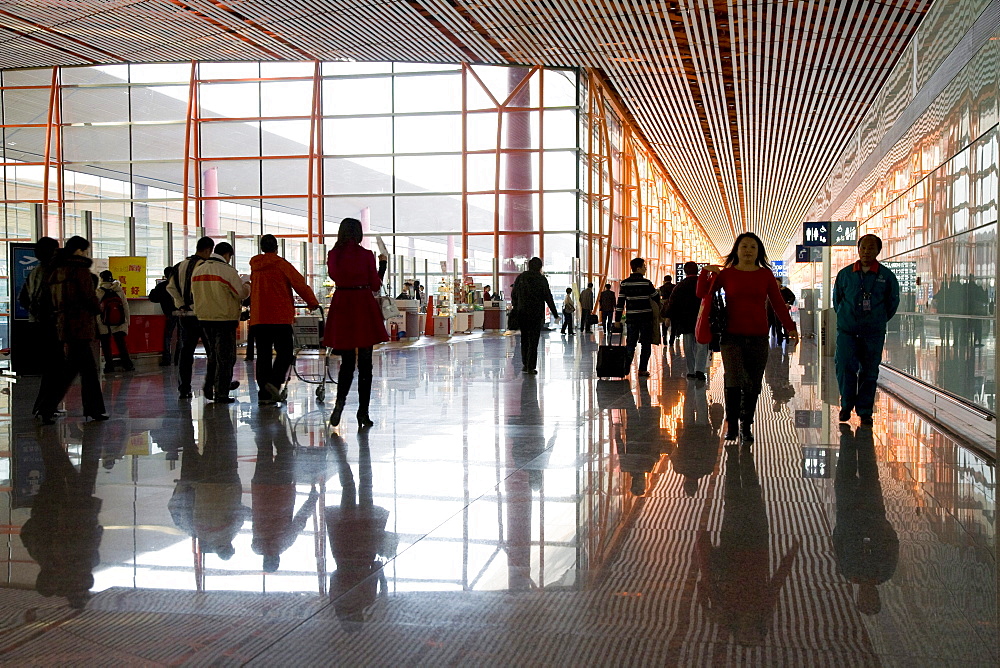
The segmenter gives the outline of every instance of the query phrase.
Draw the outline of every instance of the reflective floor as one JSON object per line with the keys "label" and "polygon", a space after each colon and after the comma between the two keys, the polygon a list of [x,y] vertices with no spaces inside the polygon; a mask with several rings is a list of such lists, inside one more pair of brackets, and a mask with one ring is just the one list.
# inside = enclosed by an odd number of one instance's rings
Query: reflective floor
{"label": "reflective floor", "polygon": [[0,664],[500,665],[997,665],[996,469],[887,394],[880,392],[874,430],[837,424],[832,369],[811,344],[771,349],[752,450],[722,442],[722,362],[715,356],[708,382],[688,380],[681,348],[655,347],[648,380],[600,381],[594,377],[595,338],[546,332],[537,376],[521,375],[517,336],[479,335],[392,345],[376,352],[371,431],[358,433],[353,391],[339,429],[326,427],[335,387],[328,384],[326,405],[316,400],[323,369],[315,353],[300,358],[287,407],[259,406],[251,398],[252,364],[237,363],[238,404],[178,400],[173,370],[150,367],[104,379],[110,421],[84,424],[76,389],[56,426],[40,426],[30,415],[38,381],[0,382],[6,407],[1,478],[5,478],[6,584],[0,591]]}

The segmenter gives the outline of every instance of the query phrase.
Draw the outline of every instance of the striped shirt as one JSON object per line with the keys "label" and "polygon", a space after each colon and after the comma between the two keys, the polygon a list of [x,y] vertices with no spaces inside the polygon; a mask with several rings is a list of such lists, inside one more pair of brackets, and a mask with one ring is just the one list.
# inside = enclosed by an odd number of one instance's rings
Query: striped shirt
{"label": "striped shirt", "polygon": [[658,302],[661,295],[652,282],[639,273],[633,273],[626,279],[621,281],[616,309],[616,320],[620,320],[623,310],[627,313],[629,322],[635,324],[646,322],[652,322],[653,316],[649,298],[653,298]]}

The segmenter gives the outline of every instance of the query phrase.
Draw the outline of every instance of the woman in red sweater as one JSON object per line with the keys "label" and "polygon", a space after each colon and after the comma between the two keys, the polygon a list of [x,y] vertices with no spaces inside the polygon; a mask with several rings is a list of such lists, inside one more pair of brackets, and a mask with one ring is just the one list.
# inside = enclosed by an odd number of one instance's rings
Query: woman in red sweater
{"label": "woman in red sweater", "polygon": [[727,325],[721,340],[721,352],[723,360],[727,427],[726,440],[734,440],[739,436],[747,446],[754,441],[751,429],[769,351],[766,301],[770,301],[773,310],[787,330],[789,340],[797,340],[798,334],[770,267],[762,242],[756,234],[745,232],[737,237],[723,267],[711,265],[704,268],[698,282],[697,293],[701,298],[716,290],[724,289],[727,308]]}
{"label": "woman in red sweater", "polygon": [[357,416],[360,430],[374,426],[368,412],[371,392],[373,363],[373,345],[389,340],[380,308],[374,296],[381,287],[386,259],[380,258],[380,270],[376,269],[375,257],[372,252],[361,247],[363,232],[361,222],[353,218],[344,218],[341,223],[336,243],[328,254],[328,271],[336,286],[329,309],[324,336],[324,345],[343,357],[338,376],[337,399],[330,420],[332,427],[339,424],[357,364],[359,405]]}

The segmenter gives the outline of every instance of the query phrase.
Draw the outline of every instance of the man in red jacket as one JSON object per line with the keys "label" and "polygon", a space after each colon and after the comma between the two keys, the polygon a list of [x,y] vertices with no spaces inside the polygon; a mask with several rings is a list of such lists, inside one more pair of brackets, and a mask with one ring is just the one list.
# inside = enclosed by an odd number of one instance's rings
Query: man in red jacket
{"label": "man in red jacket", "polygon": [[[278,255],[278,241],[272,234],[261,236],[260,247],[261,253],[250,259],[251,275],[251,291],[250,326],[254,335],[257,354],[255,372],[258,389],[258,402],[262,404],[272,404],[284,399],[280,389],[294,359],[292,329],[295,316],[292,290],[303,299],[310,310],[318,309],[319,303],[312,289],[307,285],[303,276],[292,264]],[[272,362],[272,348],[276,354]]]}

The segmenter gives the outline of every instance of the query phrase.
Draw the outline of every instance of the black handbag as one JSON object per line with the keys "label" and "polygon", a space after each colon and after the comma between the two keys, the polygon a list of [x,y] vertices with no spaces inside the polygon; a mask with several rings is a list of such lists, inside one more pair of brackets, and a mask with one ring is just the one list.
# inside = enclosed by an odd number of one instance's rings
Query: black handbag
{"label": "black handbag", "polygon": [[712,338],[709,344],[709,349],[714,352],[721,352],[721,338],[726,328],[728,320],[727,308],[724,300],[720,292],[716,291],[713,295],[711,303],[711,307],[709,315],[709,324]]}
{"label": "black handbag", "polygon": [[518,312],[516,308],[512,308],[507,314],[507,318],[506,329],[511,331],[520,330],[520,318]]}

